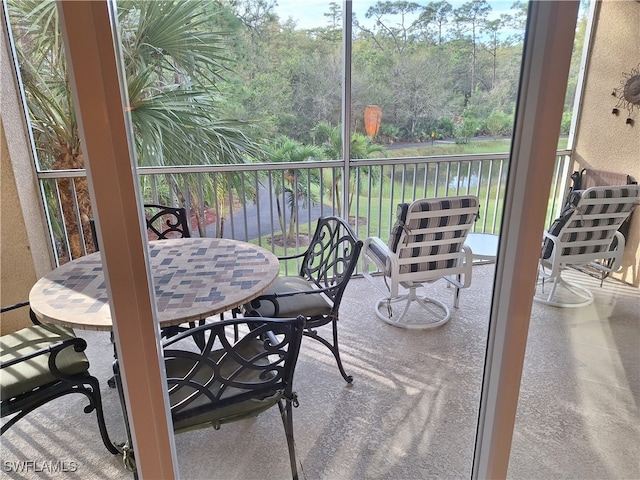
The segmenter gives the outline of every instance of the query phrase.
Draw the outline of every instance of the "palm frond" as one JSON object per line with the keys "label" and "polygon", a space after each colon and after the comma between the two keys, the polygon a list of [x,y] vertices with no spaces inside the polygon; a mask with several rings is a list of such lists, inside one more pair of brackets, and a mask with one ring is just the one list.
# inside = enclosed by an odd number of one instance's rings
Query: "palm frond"
{"label": "palm frond", "polygon": [[187,91],[175,90],[168,90],[149,98],[137,100],[131,111],[138,144],[139,161],[140,165],[176,165],[228,163],[244,163],[249,157],[260,156],[262,151],[257,143],[244,132],[251,129],[251,123],[228,119],[211,119],[217,112],[215,101],[207,92],[192,90]]}
{"label": "palm frond", "polygon": [[127,36],[123,41],[124,55],[130,60],[130,64],[141,66],[153,65],[166,70],[170,79],[176,71],[188,76],[189,80],[197,84],[212,85],[222,79],[222,73],[227,70],[231,60],[225,56],[223,47],[224,39],[223,35],[210,29],[212,11],[206,2],[184,1],[139,1],[135,2],[127,1],[122,4],[121,22],[127,24],[124,14],[137,19],[136,34]]}
{"label": "palm frond", "polygon": [[[257,125],[228,118],[224,113],[225,101],[214,84],[222,80],[230,62],[224,55],[225,36],[211,28],[217,6],[214,2],[123,0],[118,2],[119,25],[133,127],[139,165],[171,165],[229,163],[242,163],[264,155],[260,143],[253,138],[257,135]],[[80,152],[80,143],[68,80],[56,5],[52,0],[20,0],[9,4],[19,32],[19,51],[33,128],[36,133],[37,149],[53,159],[64,143]]]}

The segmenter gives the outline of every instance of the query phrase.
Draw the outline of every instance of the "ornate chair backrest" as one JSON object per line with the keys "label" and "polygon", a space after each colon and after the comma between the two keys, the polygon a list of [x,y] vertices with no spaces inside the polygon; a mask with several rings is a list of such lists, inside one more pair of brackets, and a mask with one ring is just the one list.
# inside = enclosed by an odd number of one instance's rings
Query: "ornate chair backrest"
{"label": "ornate chair backrest", "polygon": [[[191,238],[185,207],[173,207],[151,204],[145,204],[144,207],[147,227],[149,236],[151,240],[178,238]],[[90,229],[95,251],[99,251],[99,247],[95,222],[92,217],[89,221]]]}
{"label": "ornate chair backrest", "polygon": [[467,236],[478,216],[479,202],[477,196],[459,196],[416,200],[410,204],[398,204],[397,220],[391,232],[388,246],[391,251],[397,254],[398,260],[400,281],[426,281],[432,278],[439,278],[445,275],[457,273],[461,250]]}
{"label": "ornate chair backrest", "polygon": [[319,288],[330,288],[325,293],[333,304],[332,313],[337,312],[344,290],[356,267],[363,243],[356,235],[348,223],[340,217],[328,216],[319,219],[313,236],[303,258],[300,272],[300,276],[312,282]]}
{"label": "ornate chair backrest", "polygon": [[[214,322],[187,331],[164,342],[163,349],[167,374],[168,390],[174,427],[177,433],[202,426],[198,424],[198,417],[213,426],[251,416],[274,405],[281,398],[291,398],[293,376],[299,352],[305,321],[305,317],[286,319],[271,319],[255,317]],[[194,348],[198,337],[204,339],[203,348]],[[236,329],[243,333],[236,341]],[[219,409],[219,415],[214,412]]]}
{"label": "ornate chair backrest", "polygon": [[[587,263],[610,251],[610,247],[616,231],[630,214],[639,199],[639,185],[625,185],[623,186],[612,186],[592,187],[582,191],[574,191],[561,215],[551,226],[548,233],[560,240],[562,247],[560,253],[562,257],[574,257],[567,262]],[[547,259],[551,257],[554,251],[554,243],[547,237],[543,243],[542,258]]]}
{"label": "ornate chair backrest", "polygon": [[152,239],[188,238],[191,237],[187,218],[186,209],[181,207],[174,207],[151,204],[145,204],[144,207],[146,219],[147,227]]}

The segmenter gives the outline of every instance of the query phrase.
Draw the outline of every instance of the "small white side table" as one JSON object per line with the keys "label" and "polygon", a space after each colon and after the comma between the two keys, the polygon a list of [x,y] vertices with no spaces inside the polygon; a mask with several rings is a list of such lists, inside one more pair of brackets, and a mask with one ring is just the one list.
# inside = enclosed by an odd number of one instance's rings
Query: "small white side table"
{"label": "small white side table", "polygon": [[474,262],[481,263],[488,263],[495,262],[497,256],[499,237],[498,235],[485,233],[469,233],[466,238],[465,245],[471,248]]}

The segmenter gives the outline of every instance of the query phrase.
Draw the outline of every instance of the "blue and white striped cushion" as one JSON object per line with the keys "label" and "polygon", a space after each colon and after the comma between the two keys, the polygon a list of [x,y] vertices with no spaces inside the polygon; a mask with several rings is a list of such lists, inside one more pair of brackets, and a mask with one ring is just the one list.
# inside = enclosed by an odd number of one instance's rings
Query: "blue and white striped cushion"
{"label": "blue and white striped cushion", "polygon": [[[555,220],[549,231],[552,236],[558,237],[560,241],[569,245],[562,248],[561,256],[605,253],[609,251],[612,240],[615,233],[636,204],[638,199],[638,185],[628,185],[626,186],[615,186],[593,187],[583,191],[576,191],[572,193],[571,201],[563,211],[560,217]],[[549,238],[545,238],[542,250],[542,259],[550,259],[554,246],[553,242]],[[606,198],[611,200],[603,202]]]}
{"label": "blue and white striped cushion", "polygon": [[[573,214],[560,236],[561,242],[573,243],[596,240],[602,240],[593,245],[569,247],[563,248],[562,256],[572,255],[608,252],[610,242],[615,232],[624,219],[619,217],[599,218],[588,218],[589,215],[624,213],[630,212],[634,207],[636,198],[630,188],[618,188],[608,188],[590,189],[585,192],[581,200],[577,205]],[[585,204],[587,199],[602,199],[611,197],[612,203],[590,204]],[[612,200],[617,198],[629,198],[628,202]],[[607,229],[596,228],[596,227],[612,226]],[[571,231],[577,227],[581,231]]]}
{"label": "blue and white striped cushion", "polygon": [[[399,205],[398,211],[399,217],[392,232],[389,244],[390,249],[398,254],[398,258],[402,259],[415,258],[417,263],[402,263],[400,267],[400,273],[416,272],[452,268],[456,266],[460,252],[468,232],[476,218],[476,213],[467,213],[459,215],[451,215],[452,210],[474,207],[477,213],[478,198],[469,196],[425,200],[413,203],[409,209],[409,205]],[[411,214],[419,212],[438,212],[432,216],[421,218]],[[434,261],[428,260],[429,256],[433,257],[444,254],[447,258]]]}

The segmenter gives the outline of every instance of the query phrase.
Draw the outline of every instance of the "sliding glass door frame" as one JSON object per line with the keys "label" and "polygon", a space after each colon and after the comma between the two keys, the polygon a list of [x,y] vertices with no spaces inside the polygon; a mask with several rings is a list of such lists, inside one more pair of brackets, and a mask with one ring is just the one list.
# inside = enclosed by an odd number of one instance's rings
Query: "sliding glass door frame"
{"label": "sliding glass door frame", "polygon": [[554,153],[559,135],[579,6],[579,1],[534,1],[529,3],[527,26],[523,55],[504,211],[490,317],[472,475],[473,479],[506,478],[528,333],[541,243],[555,157]]}
{"label": "sliding glass door frame", "polygon": [[[502,478],[506,476],[528,330],[538,255],[549,193],[579,4],[577,0],[565,1],[535,1],[530,4],[510,165],[491,313],[473,464],[472,478]],[[148,425],[161,425],[164,432],[153,441],[152,452],[138,456],[138,467],[142,475],[163,472],[168,478],[176,473],[175,460],[176,456],[172,432],[166,433],[169,415],[165,390],[162,386],[163,373],[158,371],[159,355],[155,338],[144,352],[134,352],[131,331],[137,331],[141,337],[154,335],[145,317],[152,315],[150,302],[141,302],[142,318],[127,321],[127,346],[122,357],[123,368],[126,372],[128,360],[136,355],[138,365],[131,365],[130,378],[125,378],[127,392],[144,391],[148,398],[162,399],[166,409],[149,409],[140,401],[132,401],[130,405],[134,438],[147,438],[144,431],[137,432],[140,417]],[[344,22],[344,65],[342,119],[344,171],[349,172],[350,81],[351,23],[352,0],[343,2]],[[75,62],[74,82],[82,82],[81,70],[96,67],[104,76],[120,75],[117,63],[112,57],[102,57],[104,50],[97,47],[105,38],[73,36],[67,40],[71,51],[83,50],[90,41],[95,47],[95,61],[85,66],[80,62]],[[82,23],[92,19],[103,27],[108,21],[114,27],[116,20],[113,8],[98,8],[95,1],[81,2],[92,7],[87,17],[69,15],[65,17],[67,30],[84,30]],[[126,250],[138,261],[140,271],[144,273],[144,254],[124,239],[113,238],[104,252]],[[109,218],[112,205],[97,197],[95,207],[99,215]],[[83,125],[86,137],[104,135],[104,131],[90,125]],[[90,179],[101,191],[110,179],[91,174]],[[136,196],[140,204],[139,193],[132,187],[123,186],[121,194],[127,197]],[[153,376],[148,378],[141,366],[156,365]],[[113,298],[115,310],[127,308],[117,296]],[[129,211],[131,225],[139,223],[138,213]],[[165,459],[162,465],[158,466],[156,457]],[[137,452],[149,451],[136,445]],[[106,100],[102,110],[108,110]],[[129,389],[129,382],[136,388]]]}

